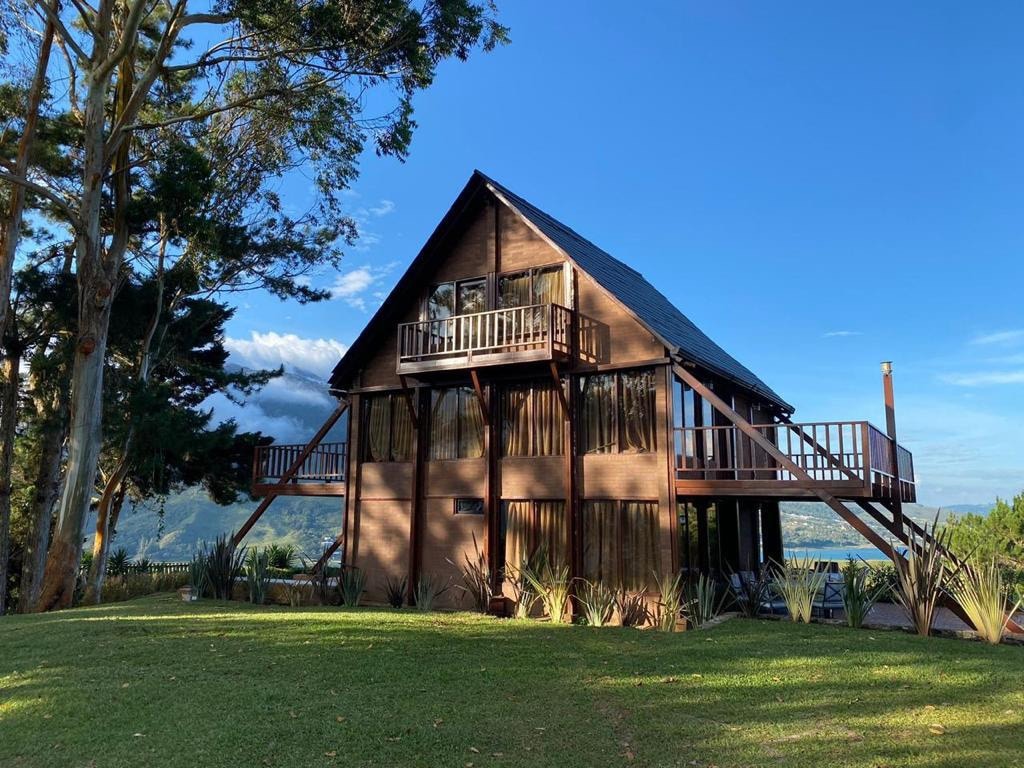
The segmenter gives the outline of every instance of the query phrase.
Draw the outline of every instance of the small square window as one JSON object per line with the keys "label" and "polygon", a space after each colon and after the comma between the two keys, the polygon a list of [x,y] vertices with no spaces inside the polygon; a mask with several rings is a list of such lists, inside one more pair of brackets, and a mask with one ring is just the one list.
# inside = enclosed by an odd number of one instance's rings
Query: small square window
{"label": "small square window", "polygon": [[484,515],[484,503],[483,499],[473,498],[459,498],[455,500],[455,515]]}

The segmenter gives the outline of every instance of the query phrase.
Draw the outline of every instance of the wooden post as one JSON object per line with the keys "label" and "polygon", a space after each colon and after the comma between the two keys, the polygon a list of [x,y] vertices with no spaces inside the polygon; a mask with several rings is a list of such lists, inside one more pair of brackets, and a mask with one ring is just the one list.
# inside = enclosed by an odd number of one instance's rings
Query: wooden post
{"label": "wooden post", "polygon": [[891,361],[886,361],[881,363],[887,434],[891,442],[890,449],[894,476],[893,481],[893,505],[892,509],[895,527],[899,535],[903,532],[904,518],[902,508],[901,482],[899,464],[899,452],[897,438]]}

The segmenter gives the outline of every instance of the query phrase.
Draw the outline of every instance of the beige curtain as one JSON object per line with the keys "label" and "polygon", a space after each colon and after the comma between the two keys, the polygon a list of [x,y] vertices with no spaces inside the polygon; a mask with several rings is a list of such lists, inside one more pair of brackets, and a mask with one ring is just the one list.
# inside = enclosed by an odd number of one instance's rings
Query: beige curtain
{"label": "beige curtain", "polygon": [[503,455],[515,457],[527,456],[531,455],[530,426],[531,422],[529,389],[521,387],[509,387],[503,390],[501,400],[501,409],[503,444]]}
{"label": "beige curtain", "polygon": [[506,566],[510,565],[516,568],[521,566],[525,558],[529,556],[531,544],[530,540],[532,511],[532,504],[528,501],[506,501],[502,503],[505,535],[504,544],[504,562]]}
{"label": "beige curtain", "polygon": [[483,456],[483,419],[480,404],[475,391],[467,388],[459,389],[459,450],[458,457],[463,458],[477,458]]}
{"label": "beige curtain", "polygon": [[534,456],[556,456],[563,455],[564,422],[561,401],[559,394],[553,382],[535,387],[532,392],[533,406],[534,442]]}
{"label": "beige curtain", "polygon": [[412,461],[412,442],[413,426],[408,403],[404,401],[404,395],[393,395],[392,400],[392,410],[391,443],[390,460],[395,461]]}
{"label": "beige curtain", "polygon": [[500,276],[498,283],[498,304],[499,308],[527,306],[533,303],[531,293],[531,284],[529,272]]}
{"label": "beige curtain", "polygon": [[564,280],[564,271],[562,266],[540,269],[534,273],[533,292],[533,304],[556,304],[565,305]]}
{"label": "beige curtain", "polygon": [[653,370],[621,373],[622,392],[620,404],[620,419],[622,426],[623,450],[637,452],[650,452],[655,450],[655,433],[654,424],[656,387]]}
{"label": "beige curtain", "polygon": [[623,570],[623,584],[627,590],[636,591],[655,586],[657,578],[656,574],[661,574],[658,541],[658,523],[657,516],[658,506],[656,502],[623,502],[622,564]]}
{"label": "beige curtain", "polygon": [[582,449],[584,453],[610,453],[616,451],[614,398],[615,376],[610,374],[585,376],[582,387],[582,403],[580,411],[580,419],[582,427]]}
{"label": "beige curtain", "polygon": [[430,448],[429,456],[431,460],[453,459],[458,457],[459,446],[458,441],[459,390],[452,388],[447,389],[435,389],[432,393]]}
{"label": "beige curtain", "polygon": [[616,503],[611,501],[585,501],[582,506],[583,560],[582,568],[584,577],[592,581],[599,581],[611,588],[617,588],[619,581],[616,546]]}
{"label": "beige curtain", "polygon": [[389,442],[391,430],[390,407],[390,397],[386,395],[369,396],[364,399],[366,435],[364,439],[365,451],[365,460],[372,462],[381,462],[389,460]]}
{"label": "beige curtain", "polygon": [[565,512],[565,503],[561,501],[537,501],[537,545],[545,548],[549,562],[554,566],[560,566],[568,563],[569,556],[567,522]]}

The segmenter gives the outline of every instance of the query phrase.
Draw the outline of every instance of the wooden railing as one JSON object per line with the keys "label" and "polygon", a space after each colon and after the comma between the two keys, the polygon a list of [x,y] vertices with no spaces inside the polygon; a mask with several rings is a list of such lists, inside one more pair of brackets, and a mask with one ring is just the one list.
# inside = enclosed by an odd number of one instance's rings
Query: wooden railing
{"label": "wooden railing", "polygon": [[[345,478],[347,447],[345,442],[325,442],[317,445],[303,461],[299,468],[290,478],[290,482],[343,482]],[[273,444],[256,447],[254,462],[254,484],[272,484],[278,481],[301,455],[306,448],[306,444]]]}
{"label": "wooden railing", "polygon": [[518,355],[528,354],[553,359],[556,354],[567,355],[571,349],[572,311],[558,304],[537,304],[455,316],[442,319],[399,324],[398,370],[402,373],[403,367],[428,368],[434,363],[438,367],[451,367],[452,363],[493,363],[496,356],[509,356],[510,363]]}
{"label": "wooden railing", "polygon": [[[894,458],[891,439],[868,422],[816,422],[796,424],[777,423],[753,426],[784,455],[808,474],[813,481],[852,488],[860,486],[883,497],[898,497],[912,501],[914,486],[913,460],[910,452],[898,445],[898,474],[893,467]],[[773,481],[792,482],[798,480],[791,471],[782,466],[765,450],[734,426],[675,428],[676,479],[682,481]]]}

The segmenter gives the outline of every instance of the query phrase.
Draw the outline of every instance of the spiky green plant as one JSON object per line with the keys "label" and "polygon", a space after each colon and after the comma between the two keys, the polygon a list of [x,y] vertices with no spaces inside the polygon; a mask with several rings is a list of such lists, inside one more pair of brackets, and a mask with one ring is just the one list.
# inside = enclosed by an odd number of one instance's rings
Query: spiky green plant
{"label": "spiky green plant", "polygon": [[389,605],[394,608],[401,608],[405,602],[408,583],[407,577],[394,577],[388,576],[385,582],[385,591]]}
{"label": "spiky green plant", "polygon": [[518,564],[505,564],[505,580],[512,593],[511,597],[514,603],[514,618],[521,619],[529,617],[538,599],[530,581],[525,574],[529,572],[537,573],[542,567],[546,559],[544,548],[540,547],[529,556],[524,556]]}
{"label": "spiky green plant", "polygon": [[367,578],[365,572],[358,568],[354,567],[346,567],[341,574],[339,584],[343,604],[347,606],[354,607],[359,605],[361,597],[364,592]]}
{"label": "spiky green plant", "polygon": [[935,614],[944,596],[946,587],[952,575],[944,553],[949,534],[949,528],[939,529],[937,515],[935,521],[924,529],[924,535],[912,534],[909,539],[906,557],[896,557],[895,566],[897,579],[894,595],[897,601],[901,605],[917,633],[922,636],[930,636],[933,627]]}
{"label": "spiky green plant", "polygon": [[290,569],[293,565],[297,556],[297,550],[293,545],[287,544],[283,545],[275,544],[270,544],[267,548],[271,567],[281,569]]}
{"label": "spiky green plant", "polygon": [[683,600],[683,579],[681,573],[671,574],[663,574],[659,577],[655,572],[660,596],[657,606],[656,622],[659,629],[665,632],[676,632],[678,620],[682,614]]}
{"label": "spiky green plant", "polygon": [[808,554],[801,558],[793,557],[788,558],[781,564],[777,564],[775,586],[784,601],[791,621],[796,622],[810,623],[813,615],[813,604],[818,594],[822,590],[827,577],[826,572],[815,570],[814,561]]}
{"label": "spiky green plant", "polygon": [[733,583],[734,579],[730,577],[729,588],[733,602],[741,613],[748,618],[754,618],[758,616],[761,610],[761,606],[770,598],[773,581],[772,574],[768,568],[760,567],[753,574],[753,578],[745,578],[743,574],[733,574],[739,583],[738,587]]}
{"label": "spiky green plant", "polygon": [[206,548],[207,570],[210,585],[214,598],[224,600],[231,600],[235,582],[242,575],[246,550],[236,548],[232,542],[231,537],[226,534],[217,537],[213,545]]}
{"label": "spiky green plant", "polygon": [[586,579],[577,579],[578,586],[573,598],[579,607],[584,623],[589,626],[598,627],[606,626],[611,620],[614,613],[616,602],[614,592],[599,581],[592,582]]}
{"label": "spiky green plant", "polygon": [[638,627],[647,623],[650,618],[650,613],[647,602],[647,595],[645,590],[638,592],[630,592],[623,588],[616,594],[615,603],[620,625],[624,627]]}
{"label": "spiky green plant", "polygon": [[1003,572],[995,558],[989,560],[973,562],[968,567],[963,569],[950,581],[949,589],[953,597],[964,610],[980,639],[993,645],[1000,644],[1005,634],[1007,625],[1013,615],[1021,607],[1021,599],[1011,598],[1011,591],[1004,580]]}
{"label": "spiky green plant", "polygon": [[123,576],[127,574],[131,568],[131,560],[126,549],[121,547],[112,552],[108,557],[107,566],[107,575],[112,576]]}
{"label": "spiky green plant", "polygon": [[247,554],[245,564],[245,572],[250,602],[259,605],[265,603],[270,581],[270,563],[269,552],[265,549],[251,548]]}
{"label": "spiky green plant", "polygon": [[682,610],[688,624],[698,628],[704,626],[721,614],[728,596],[727,592],[719,589],[717,582],[711,577],[705,574],[700,574],[696,580],[685,585],[683,592]]}
{"label": "spiky green plant", "polygon": [[199,598],[204,596],[207,592],[209,588],[208,565],[208,558],[201,552],[193,555],[192,559],[189,564],[188,579],[188,584],[194,598]]}
{"label": "spiky green plant", "polygon": [[538,570],[529,566],[522,573],[529,582],[533,591],[537,594],[546,612],[552,622],[563,623],[568,620],[569,599],[571,579],[568,565],[551,563],[546,559]]}
{"label": "spiky green plant", "polygon": [[427,612],[431,611],[437,598],[445,592],[450,587],[450,582],[441,583],[440,579],[430,574],[423,574],[418,579],[414,593],[416,610]]}
{"label": "spiky green plant", "polygon": [[[469,596],[475,609],[479,612],[486,613],[489,608],[491,598],[493,594],[491,570],[486,557],[479,547],[474,533],[472,537],[474,550],[472,558],[468,552],[464,552],[464,563],[460,568],[463,584],[456,587],[464,594]],[[449,564],[457,565],[449,559]]]}
{"label": "spiky green plant", "polygon": [[860,628],[874,605],[889,589],[885,581],[872,585],[870,568],[850,558],[842,569],[844,578],[842,598],[845,617],[849,626],[853,628]]}

